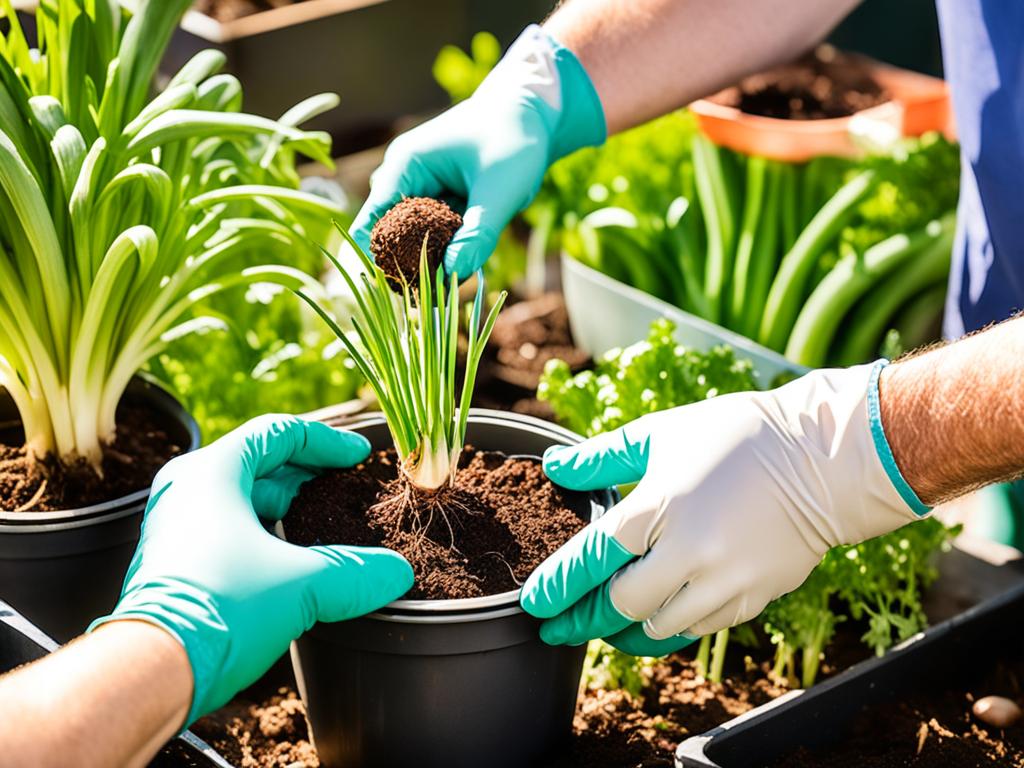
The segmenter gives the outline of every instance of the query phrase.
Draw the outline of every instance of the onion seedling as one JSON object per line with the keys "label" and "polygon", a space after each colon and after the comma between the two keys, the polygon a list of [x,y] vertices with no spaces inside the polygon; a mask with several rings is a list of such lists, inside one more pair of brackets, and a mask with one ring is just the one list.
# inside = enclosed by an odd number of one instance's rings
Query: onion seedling
{"label": "onion seedling", "polygon": [[482,278],[478,283],[466,330],[467,350],[461,393],[457,388],[456,376],[461,311],[457,274],[445,285],[443,269],[433,269],[428,254],[429,231],[422,241],[417,282],[412,286],[403,276],[397,295],[388,282],[392,279],[355,243],[343,228],[338,228],[359,257],[364,272],[355,276],[332,255],[327,254],[344,278],[356,302],[359,314],[352,319],[358,344],[345,333],[336,322],[314,299],[299,293],[325,321],[344,344],[374,392],[381,407],[400,458],[402,472],[413,488],[433,492],[452,484],[465,440],[468,415],[479,364],[486,344],[507,294],[502,292],[481,325],[485,300]]}

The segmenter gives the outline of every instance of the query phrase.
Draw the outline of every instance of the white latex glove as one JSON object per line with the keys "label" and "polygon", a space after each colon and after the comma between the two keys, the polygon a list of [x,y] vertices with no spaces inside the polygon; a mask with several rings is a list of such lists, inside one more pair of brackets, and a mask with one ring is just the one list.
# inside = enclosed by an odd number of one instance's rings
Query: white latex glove
{"label": "white latex glove", "polygon": [[832,546],[856,543],[894,530],[929,513],[898,471],[879,419],[877,381],[885,361],[848,369],[816,371],[773,391],[732,394],[650,415],[578,445],[548,450],[544,469],[555,483],[582,491],[639,481],[639,485],[618,505],[567,543],[530,576],[522,591],[522,607],[545,621],[540,632],[546,642],[573,645],[601,636],[623,650],[640,655],[660,655],[686,645],[690,640],[755,618],[769,602],[797,588]]}

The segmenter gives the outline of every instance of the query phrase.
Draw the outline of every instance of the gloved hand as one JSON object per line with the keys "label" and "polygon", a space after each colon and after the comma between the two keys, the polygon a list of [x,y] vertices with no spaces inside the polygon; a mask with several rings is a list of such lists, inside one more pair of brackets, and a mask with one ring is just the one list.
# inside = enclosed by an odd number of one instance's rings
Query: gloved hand
{"label": "gloved hand", "polygon": [[653,656],[679,649],[695,639],[756,617],[769,602],[798,587],[830,548],[884,534],[929,513],[900,474],[885,437],[879,415],[878,378],[885,361],[849,369],[814,371],[774,391],[733,394],[643,417],[619,429],[574,446],[554,448],[545,454],[544,467],[551,480],[569,488],[587,490],[640,481],[621,503],[577,535],[538,568],[525,582],[521,599],[525,611],[544,619],[540,636],[550,644],[578,644],[599,636],[628,653]]}
{"label": "gloved hand", "polygon": [[397,138],[389,147],[381,167],[374,173],[371,194],[354,221],[351,234],[368,254],[370,232],[377,219],[403,197],[456,195],[467,202],[463,223],[450,244],[444,262],[445,270],[464,279],[479,269],[495,249],[500,234],[512,217],[535,197],[549,164],[581,147],[603,143],[606,133],[603,109],[589,77],[575,56],[535,25],[527,28],[472,96],[436,118]]}
{"label": "gloved hand", "polygon": [[128,571],[120,600],[111,615],[97,620],[89,629],[117,619],[140,619],[163,627],[183,644],[191,664],[195,688],[187,724],[224,704],[238,691],[254,682],[286,651],[290,642],[318,621],[332,622],[353,618],[379,608],[406,592],[413,583],[413,571],[405,559],[390,550],[337,546],[297,547],[265,531],[257,516],[273,521],[283,517],[300,485],[318,468],[352,466],[368,457],[370,446],[362,436],[290,416],[264,416],[249,422],[206,448],[171,460],[157,475],[145,514],[141,540]]}

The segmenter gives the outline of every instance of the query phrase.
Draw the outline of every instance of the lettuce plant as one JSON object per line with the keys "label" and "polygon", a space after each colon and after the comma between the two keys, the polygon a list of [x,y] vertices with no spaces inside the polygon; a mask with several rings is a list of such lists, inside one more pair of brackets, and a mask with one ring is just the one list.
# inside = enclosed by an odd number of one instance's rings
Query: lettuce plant
{"label": "lettuce plant", "polygon": [[203,51],[182,68],[162,92],[151,98],[151,84],[165,47],[190,0],[138,0],[129,16],[116,0],[42,0],[37,11],[38,49],[31,51],[9,0],[0,0],[0,13],[10,28],[0,39],[0,384],[10,393],[22,418],[29,454],[37,458],[53,454],[66,463],[82,458],[100,470],[103,446],[114,439],[116,408],[130,380],[147,360],[198,321],[192,310],[203,298],[236,286],[265,282],[314,291],[316,282],[297,270],[273,264],[241,268],[233,257],[246,252],[268,253],[311,248],[308,231],[342,212],[325,200],[299,192],[294,163],[297,152],[329,163],[330,137],[295,127],[336,103],[334,95],[316,96],[274,121],[241,112],[242,90],[235,77],[218,73],[225,60],[217,51]]}

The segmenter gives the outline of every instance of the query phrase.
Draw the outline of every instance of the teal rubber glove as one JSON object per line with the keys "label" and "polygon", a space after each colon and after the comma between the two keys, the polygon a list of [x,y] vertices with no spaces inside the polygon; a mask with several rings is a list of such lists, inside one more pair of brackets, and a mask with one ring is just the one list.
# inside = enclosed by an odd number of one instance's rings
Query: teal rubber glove
{"label": "teal rubber glove", "polygon": [[599,636],[630,654],[653,656],[677,649],[700,637],[755,618],[769,602],[798,587],[830,548],[887,533],[929,513],[897,468],[881,424],[878,383],[884,363],[841,370],[817,370],[777,390],[726,395],[692,405],[647,415],[621,428],[576,445],[547,451],[544,470],[555,483],[583,491],[634,482],[639,485],[613,509],[579,533],[528,577],[521,594],[523,609],[543,619],[541,637],[551,644],[578,644]]}
{"label": "teal rubber glove", "polygon": [[364,251],[369,252],[369,234],[376,221],[404,196],[459,197],[466,203],[463,226],[457,231],[447,251],[444,264],[447,274],[465,278],[477,271],[494,251],[501,233],[510,220],[535,197],[549,164],[581,147],[603,143],[607,133],[602,105],[588,75],[573,53],[556,42],[538,26],[528,27],[473,95],[436,118],[397,138],[388,148],[382,165],[373,176],[371,194],[353,223],[352,234]]}
{"label": "teal rubber glove", "polygon": [[144,519],[141,540],[127,574],[121,597],[112,614],[94,622],[89,631],[112,620],[138,619],[161,626],[183,643],[193,670],[194,694],[186,725],[230,700],[238,691],[253,683],[287,650],[290,642],[316,623],[347,620],[374,610],[403,595],[413,584],[413,571],[403,557],[389,550],[340,546],[297,547],[266,532],[259,518],[272,522],[283,517],[300,485],[321,468],[352,466],[368,457],[370,446],[362,436],[290,416],[266,416],[253,420],[204,449],[174,459],[156,476]]}

